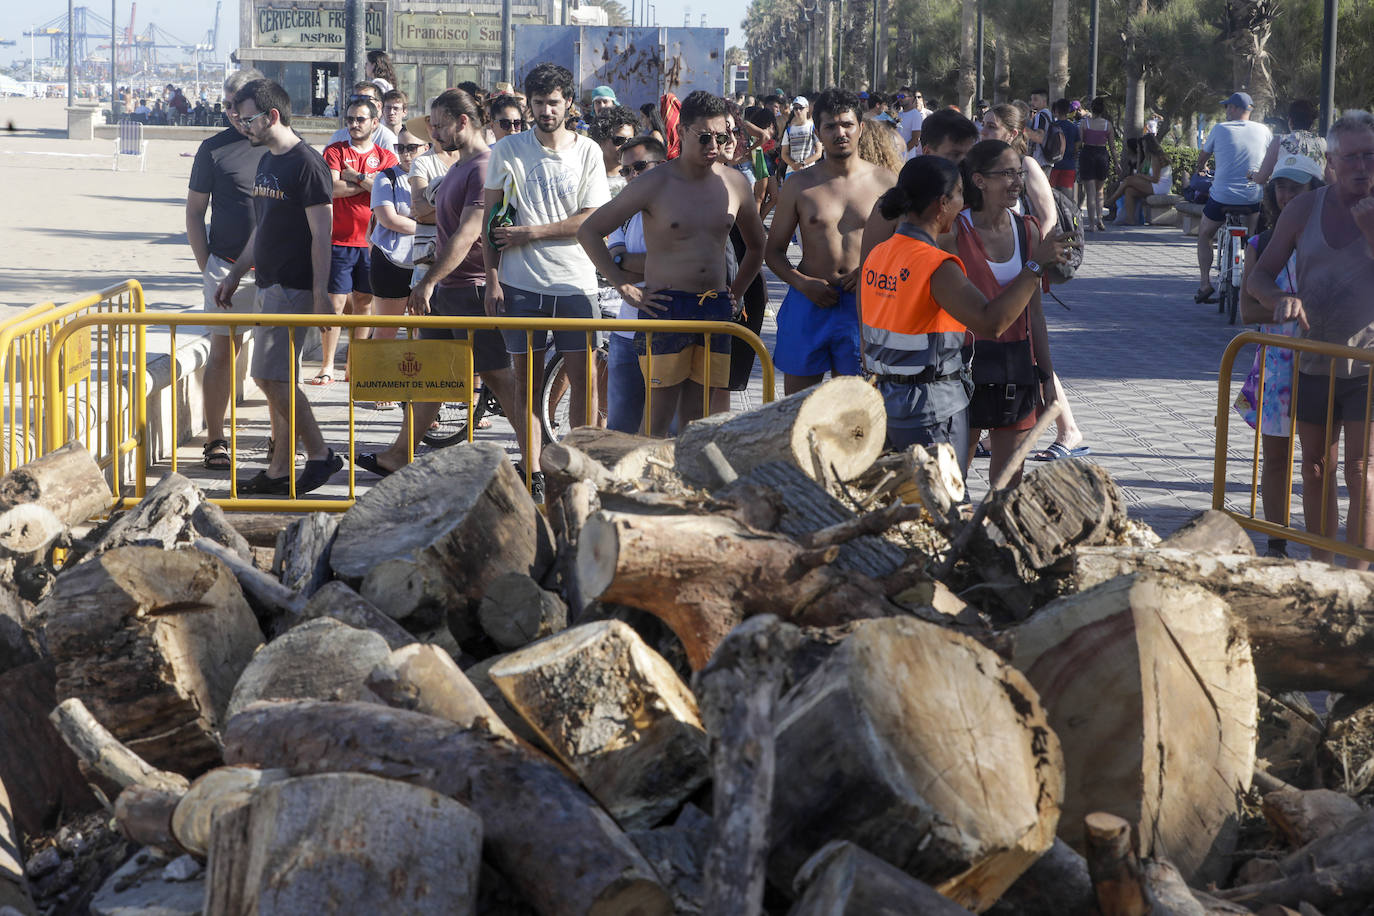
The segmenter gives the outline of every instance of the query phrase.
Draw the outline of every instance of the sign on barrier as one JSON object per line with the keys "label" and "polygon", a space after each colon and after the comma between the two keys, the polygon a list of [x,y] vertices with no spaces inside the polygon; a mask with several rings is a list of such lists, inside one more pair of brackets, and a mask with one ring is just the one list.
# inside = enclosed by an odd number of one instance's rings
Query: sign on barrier
{"label": "sign on barrier", "polygon": [[470,392],[472,353],[469,342],[456,340],[359,340],[351,345],[349,373],[351,395],[355,400],[443,402],[467,400]]}
{"label": "sign on barrier", "polygon": [[62,353],[62,385],[65,389],[89,378],[91,370],[91,360],[92,344],[91,339],[92,329],[87,328],[75,333],[64,342]]}

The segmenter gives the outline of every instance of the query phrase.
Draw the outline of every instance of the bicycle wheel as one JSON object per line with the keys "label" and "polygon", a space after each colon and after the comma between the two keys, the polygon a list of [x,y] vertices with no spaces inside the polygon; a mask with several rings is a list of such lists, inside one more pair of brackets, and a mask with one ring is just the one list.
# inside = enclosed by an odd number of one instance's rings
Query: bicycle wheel
{"label": "bicycle wheel", "polygon": [[1235,325],[1238,313],[1239,289],[1232,284],[1229,274],[1223,284],[1219,300],[1223,309],[1227,312],[1230,324]]}
{"label": "bicycle wheel", "polygon": [[1226,310],[1226,297],[1220,293],[1229,283],[1229,264],[1227,246],[1226,244],[1229,234],[1224,223],[1218,231],[1215,246],[1215,261],[1217,272],[1217,282],[1215,286],[1218,290],[1219,294],[1217,298],[1219,315]]}
{"label": "bicycle wheel", "polygon": [[[467,440],[468,429],[467,402],[446,402],[441,407],[440,413],[433,426],[423,434],[422,441],[427,445],[434,448],[442,448]],[[487,412],[488,403],[492,396],[485,388],[481,388],[476,399],[474,411],[478,424]]]}
{"label": "bicycle wheel", "polygon": [[541,430],[544,442],[555,442],[572,429],[568,424],[568,410],[570,398],[570,384],[568,380],[563,356],[560,352],[554,356],[545,367],[544,382],[539,402]]}

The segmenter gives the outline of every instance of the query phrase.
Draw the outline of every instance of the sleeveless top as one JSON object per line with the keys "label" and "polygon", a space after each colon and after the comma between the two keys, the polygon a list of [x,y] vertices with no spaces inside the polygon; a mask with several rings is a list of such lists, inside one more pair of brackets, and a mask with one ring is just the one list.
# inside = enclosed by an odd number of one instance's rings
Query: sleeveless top
{"label": "sleeveless top", "polygon": [[1110,126],[1110,122],[1106,122],[1109,126],[1104,129],[1096,129],[1086,126],[1092,118],[1085,122],[1081,130],[1083,146],[1097,146],[1106,147],[1109,139],[1111,130]]}
{"label": "sleeveless top", "polygon": [[[1374,351],[1374,298],[1369,291],[1374,288],[1374,262],[1365,239],[1359,232],[1348,245],[1338,249],[1329,246],[1322,228],[1322,216],[1331,187],[1323,187],[1309,193],[1316,195],[1309,220],[1298,236],[1296,244],[1298,289],[1310,326],[1304,337]],[[1300,371],[1307,374],[1332,374],[1340,378],[1364,377],[1368,370],[1366,365],[1345,359],[1332,359],[1316,354],[1302,353],[1299,362]]]}

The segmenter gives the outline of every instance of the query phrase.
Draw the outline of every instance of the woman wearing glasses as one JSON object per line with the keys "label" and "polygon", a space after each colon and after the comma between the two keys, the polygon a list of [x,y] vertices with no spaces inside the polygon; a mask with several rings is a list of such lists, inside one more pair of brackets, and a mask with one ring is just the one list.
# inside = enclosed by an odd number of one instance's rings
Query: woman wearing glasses
{"label": "woman wearing glasses", "polygon": [[[983,430],[989,430],[991,459],[988,477],[997,479],[1036,421],[1039,404],[1053,399],[1053,385],[1047,385],[1052,368],[1039,287],[1008,329],[993,337],[975,333],[972,379],[974,387],[968,413],[971,441],[975,443]],[[969,280],[985,297],[995,297],[1013,283],[1031,258],[1031,242],[1040,236],[1038,221],[1015,212],[1028,171],[1019,153],[1002,140],[984,140],[972,148],[962,162],[964,199],[967,205],[955,221],[955,247]],[[1019,468],[1012,481],[1020,480]]]}
{"label": "woman wearing glasses", "polygon": [[522,133],[527,125],[523,112],[518,100],[511,96],[503,95],[496,98],[489,103],[489,121],[488,130],[491,135],[488,139],[489,145],[514,133]]}
{"label": "woman wearing glasses", "polygon": [[1044,264],[1067,258],[1070,242],[1057,233],[1027,241],[1032,255],[995,297],[990,299],[971,282],[959,257],[938,247],[935,239],[951,230],[964,204],[960,167],[943,158],[922,155],[905,163],[896,185],[879,199],[878,206],[884,219],[901,221],[894,235],[875,247],[863,264],[860,291],[864,367],[884,396],[888,417],[887,439],[893,448],[949,442],[965,468],[970,446],[967,413],[971,384],[962,353],[966,330],[993,339],[1012,326],[1038,291]]}

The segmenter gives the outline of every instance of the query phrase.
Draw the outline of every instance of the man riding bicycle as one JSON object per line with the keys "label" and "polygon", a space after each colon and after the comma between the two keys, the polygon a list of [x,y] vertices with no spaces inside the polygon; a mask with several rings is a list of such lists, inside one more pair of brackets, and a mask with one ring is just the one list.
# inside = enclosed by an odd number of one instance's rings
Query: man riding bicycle
{"label": "man riding bicycle", "polygon": [[1204,208],[1198,235],[1197,248],[1200,282],[1194,300],[1199,303],[1213,301],[1214,291],[1210,281],[1214,235],[1224,222],[1228,211],[1246,213],[1248,233],[1253,236],[1257,228],[1263,188],[1251,181],[1249,175],[1261,165],[1271,140],[1270,129],[1250,119],[1254,101],[1246,92],[1236,92],[1222,102],[1226,112],[1226,120],[1214,126],[1204,143],[1197,162],[1197,174],[1203,175],[1209,156],[1215,157],[1215,172],[1208,202]]}

